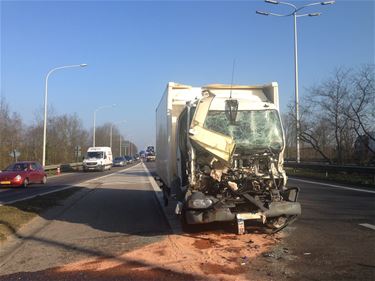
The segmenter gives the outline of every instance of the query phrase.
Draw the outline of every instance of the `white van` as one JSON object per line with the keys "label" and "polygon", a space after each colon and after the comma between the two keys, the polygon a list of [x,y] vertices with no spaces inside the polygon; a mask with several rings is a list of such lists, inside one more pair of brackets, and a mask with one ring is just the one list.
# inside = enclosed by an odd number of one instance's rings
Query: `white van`
{"label": "white van", "polygon": [[84,160],[83,161],[83,170],[85,171],[94,170],[98,170],[102,171],[111,169],[113,161],[112,152],[110,147],[89,147],[88,150]]}

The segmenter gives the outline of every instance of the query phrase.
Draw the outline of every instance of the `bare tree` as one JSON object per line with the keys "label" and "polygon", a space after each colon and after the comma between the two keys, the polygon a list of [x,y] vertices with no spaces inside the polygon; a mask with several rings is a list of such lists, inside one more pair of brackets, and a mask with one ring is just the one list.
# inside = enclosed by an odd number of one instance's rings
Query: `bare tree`
{"label": "bare tree", "polygon": [[55,116],[49,120],[48,129],[49,137],[47,140],[47,158],[50,163],[61,163],[74,162],[76,157],[75,156],[75,148],[79,146],[83,149],[87,149],[89,142],[89,136],[88,132],[84,129],[81,121],[76,114],[70,115],[65,114],[60,116]]}
{"label": "bare tree", "polygon": [[332,142],[334,143],[335,153],[335,159],[337,163],[343,163],[344,158],[348,158],[349,153],[345,150],[345,143],[350,143],[352,138],[351,127],[352,127],[351,120],[347,113],[350,109],[350,100],[351,86],[350,82],[351,76],[351,71],[341,68],[335,70],[333,76],[319,85],[312,87],[309,91],[309,95],[307,99],[307,103],[310,109],[315,110],[312,112],[313,118],[310,119],[315,123],[315,132],[311,133],[301,130],[303,139],[315,145],[318,145],[317,136],[332,132]]}
{"label": "bare tree", "polygon": [[[315,113],[317,109],[313,104],[305,105],[302,103],[300,106],[300,140],[306,145],[314,150],[326,161],[330,163],[332,162],[329,154],[330,150],[330,131],[326,119],[319,115]],[[286,134],[286,139],[287,143],[293,147],[295,147],[296,125],[295,110],[294,104],[289,106],[288,112],[284,118],[284,126]],[[306,158],[306,154],[302,153],[302,158]]]}
{"label": "bare tree", "polygon": [[96,137],[95,142],[96,146],[110,146],[110,133],[111,123],[106,123],[102,125],[95,128],[95,135]]}
{"label": "bare tree", "polygon": [[22,136],[24,130],[24,126],[20,115],[15,112],[11,113],[8,105],[5,100],[5,98],[1,98],[0,101],[0,167],[3,167],[7,165],[11,162],[15,160],[9,155],[11,151],[15,150],[20,151]]}
{"label": "bare tree", "polygon": [[[362,137],[364,136],[375,142],[375,138],[374,134],[375,128],[375,79],[374,64],[370,65],[365,65],[360,68],[353,76],[352,80],[353,86],[352,84],[353,90],[351,96],[350,112],[348,112],[348,116],[354,124],[354,129],[358,137]],[[367,147],[373,154],[375,152],[368,144]]]}
{"label": "bare tree", "polygon": [[290,159],[295,157],[295,154],[293,153],[295,145],[295,135],[296,137],[295,130],[295,124],[293,114],[290,110],[290,106],[288,112],[284,113],[281,114],[281,117],[283,125],[285,137],[285,157],[286,159]]}
{"label": "bare tree", "polygon": [[[359,138],[375,141],[375,98],[374,65],[363,65],[356,72],[350,69],[340,68],[336,69],[331,77],[325,81],[313,87],[308,90],[308,96],[303,99],[300,107],[301,111],[300,124],[300,138],[302,142],[312,147],[322,158],[330,163],[336,162],[341,163],[352,161],[354,153],[354,145]],[[284,121],[287,125],[287,137],[293,137],[295,134],[295,119],[293,106],[291,106],[286,117],[288,121]],[[367,141],[368,150],[374,152],[368,144],[372,142]]]}

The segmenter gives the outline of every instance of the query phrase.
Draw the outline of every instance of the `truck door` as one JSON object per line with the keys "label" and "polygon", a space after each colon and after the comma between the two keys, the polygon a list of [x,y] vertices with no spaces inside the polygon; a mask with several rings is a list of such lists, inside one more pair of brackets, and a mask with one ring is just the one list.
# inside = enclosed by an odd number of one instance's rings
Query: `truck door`
{"label": "truck door", "polygon": [[176,137],[178,146],[177,147],[177,153],[176,157],[177,161],[177,174],[181,181],[180,183],[181,187],[187,185],[188,181],[188,178],[186,170],[187,169],[186,164],[186,163],[189,159],[188,153],[187,150],[187,132],[189,127],[187,125],[187,110],[185,109],[181,114],[177,121],[176,132]]}
{"label": "truck door", "polygon": [[199,100],[191,124],[189,132],[189,136],[190,140],[194,142],[204,149],[225,162],[229,162],[234,151],[235,147],[235,143],[232,137],[219,133],[204,128],[204,123],[212,101],[215,97],[215,95],[208,91],[206,91],[204,96]]}

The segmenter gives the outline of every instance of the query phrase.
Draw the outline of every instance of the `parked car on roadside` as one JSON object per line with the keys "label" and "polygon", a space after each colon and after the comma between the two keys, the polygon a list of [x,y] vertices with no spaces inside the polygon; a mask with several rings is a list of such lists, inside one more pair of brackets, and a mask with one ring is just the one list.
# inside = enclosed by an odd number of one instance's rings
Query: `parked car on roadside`
{"label": "parked car on roadside", "polygon": [[114,161],[113,162],[113,166],[117,166],[122,167],[126,165],[127,163],[127,161],[125,157],[121,156],[119,157],[115,157]]}
{"label": "parked car on roadside", "polygon": [[0,173],[0,187],[5,187],[3,186],[12,187],[21,186],[26,187],[32,183],[40,183],[45,184],[47,181],[47,175],[44,170],[41,164],[35,161],[24,161],[22,162],[17,162],[12,164],[5,169]]}

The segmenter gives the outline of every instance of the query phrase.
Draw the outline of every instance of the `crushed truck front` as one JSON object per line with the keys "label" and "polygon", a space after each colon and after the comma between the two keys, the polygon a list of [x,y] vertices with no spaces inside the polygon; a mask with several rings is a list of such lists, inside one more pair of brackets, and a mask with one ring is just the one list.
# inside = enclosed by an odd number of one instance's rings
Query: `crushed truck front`
{"label": "crushed truck front", "polygon": [[278,85],[274,83],[268,86],[254,87],[217,85],[204,87],[200,99],[187,104],[187,108],[179,118],[179,150],[181,157],[186,163],[179,178],[182,186],[185,191],[180,208],[187,224],[207,223],[215,221],[236,221],[253,220],[258,221],[276,231],[281,229],[296,218],[301,212],[301,207],[297,200],[298,188],[286,188],[287,179],[283,166],[283,154],[285,146],[284,134],[278,110]]}
{"label": "crushed truck front", "polygon": [[283,166],[283,155],[285,147],[285,137],[279,113],[278,84],[274,82],[270,84],[257,86],[225,85],[218,84],[201,87],[195,87],[169,82],[156,111],[156,167],[165,197],[172,193],[177,197],[176,213],[180,214],[184,224],[199,224],[217,221],[237,221],[240,234],[244,230],[244,221],[250,220],[268,227],[273,231],[278,231],[294,220],[301,212],[301,207],[297,200],[299,189],[287,187],[287,178]]}

